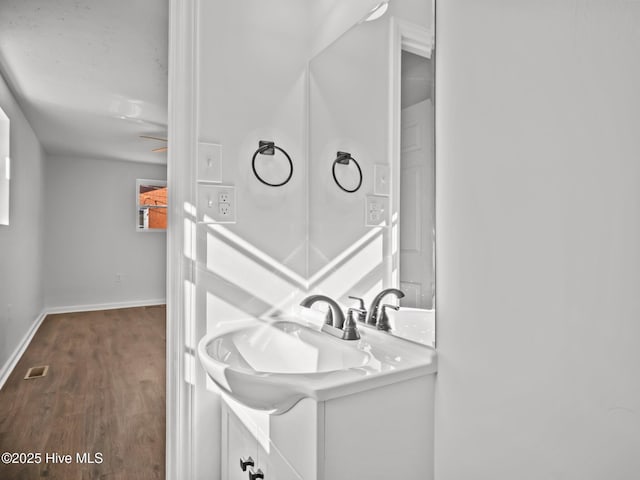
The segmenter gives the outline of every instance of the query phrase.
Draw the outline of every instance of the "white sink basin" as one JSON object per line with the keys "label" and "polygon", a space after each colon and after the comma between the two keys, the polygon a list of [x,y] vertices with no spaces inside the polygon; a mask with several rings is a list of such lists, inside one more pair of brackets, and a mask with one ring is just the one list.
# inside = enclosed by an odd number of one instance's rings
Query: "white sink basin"
{"label": "white sink basin", "polygon": [[346,345],[344,341],[337,341],[327,335],[290,321],[277,321],[238,329],[215,337],[206,345],[206,351],[211,358],[239,369],[253,373],[278,373],[289,374],[327,372],[362,366],[370,361],[370,355]]}
{"label": "white sink basin", "polygon": [[205,336],[198,344],[198,356],[207,373],[220,388],[242,403],[253,408],[281,413],[286,411],[304,397],[310,397],[320,401],[435,372],[435,351],[431,348],[415,344],[366,328],[360,328],[361,339],[356,341],[341,340],[319,331],[317,327],[293,319],[268,321],[256,320],[240,323],[238,327],[228,327]]}

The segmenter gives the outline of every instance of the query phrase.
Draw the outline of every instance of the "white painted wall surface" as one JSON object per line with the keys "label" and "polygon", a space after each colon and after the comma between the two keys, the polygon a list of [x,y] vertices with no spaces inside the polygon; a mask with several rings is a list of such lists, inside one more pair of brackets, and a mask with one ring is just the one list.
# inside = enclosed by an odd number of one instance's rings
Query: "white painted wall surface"
{"label": "white painted wall surface", "polygon": [[20,343],[43,309],[43,272],[42,268],[43,246],[43,164],[45,155],[39,142],[4,80],[0,76],[0,105],[10,120],[11,177],[10,192],[10,224],[0,226],[0,371]]}
{"label": "white painted wall surface", "polygon": [[638,130],[640,123],[640,3],[624,1],[447,0],[438,3],[436,90],[437,140],[437,271],[439,368],[436,392],[436,479],[441,480],[567,480],[634,479],[640,474],[640,294],[640,144]]}
{"label": "white painted wall surface", "polygon": [[319,53],[330,44],[359,21],[364,18],[371,9],[379,3],[379,0],[351,0],[347,2],[340,0],[318,0],[309,2],[310,19],[311,57]]}
{"label": "white painted wall surface", "polygon": [[[300,297],[307,269],[306,136],[306,93],[305,71],[309,45],[306,2],[295,0],[243,0],[230,2],[199,2],[197,43],[198,57],[198,91],[195,102],[198,107],[198,140],[222,144],[223,163],[222,170],[223,183],[236,186],[236,225],[197,226],[196,316],[190,333],[195,343],[220,322],[254,315],[258,316],[285,310]],[[216,479],[220,476],[219,396],[207,389],[212,384],[196,361],[192,423],[195,479]],[[252,175],[251,160],[260,140],[273,140],[291,156],[295,168],[290,183],[276,188],[263,185]],[[277,158],[262,156],[258,157],[258,168],[274,182],[284,180],[288,172],[286,161],[279,152]]]}
{"label": "white painted wall surface", "polygon": [[[199,85],[198,98],[199,139],[222,144],[222,183],[236,186],[236,224],[224,228],[274,260],[271,266],[277,275],[286,270],[302,276],[306,273],[306,143],[305,74],[308,46],[304,5],[296,0],[284,0],[267,4],[258,0],[245,0],[231,3],[200,3],[199,48]],[[280,187],[271,187],[261,184],[251,170],[252,156],[257,149],[259,140],[272,140],[289,154],[293,163],[293,175],[288,183]],[[274,184],[283,181],[289,172],[288,164],[281,152],[274,157],[259,155],[255,167]],[[262,286],[245,277],[247,293],[255,295]],[[281,299],[256,295],[261,303],[276,303]],[[228,238],[231,248],[243,252],[242,247]],[[215,271],[224,277],[225,272]]]}
{"label": "white painted wall surface", "polygon": [[[46,219],[45,244],[45,305],[50,309],[81,308],[87,306],[130,304],[161,301],[165,298],[166,268],[166,232],[136,232],[136,202],[135,187],[137,178],[166,180],[166,166],[113,160],[64,157],[49,157],[45,166],[46,185],[44,198]],[[116,275],[121,275],[118,283]]]}

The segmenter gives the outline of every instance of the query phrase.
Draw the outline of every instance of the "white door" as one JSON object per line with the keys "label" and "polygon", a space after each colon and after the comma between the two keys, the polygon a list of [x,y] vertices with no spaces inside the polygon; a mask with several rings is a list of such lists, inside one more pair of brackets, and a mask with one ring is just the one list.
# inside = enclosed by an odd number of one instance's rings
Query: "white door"
{"label": "white door", "polygon": [[434,236],[435,188],[434,175],[435,171],[434,158],[433,125],[434,119],[432,102],[428,99],[401,110],[401,176],[400,199],[400,287],[406,295],[400,303],[402,306],[432,309],[434,296]]}

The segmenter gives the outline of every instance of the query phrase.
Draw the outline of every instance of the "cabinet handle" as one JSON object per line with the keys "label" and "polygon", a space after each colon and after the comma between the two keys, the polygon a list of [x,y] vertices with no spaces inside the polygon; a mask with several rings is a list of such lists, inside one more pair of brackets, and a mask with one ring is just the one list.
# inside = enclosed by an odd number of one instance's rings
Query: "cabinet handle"
{"label": "cabinet handle", "polygon": [[247,470],[247,466],[254,466],[254,461],[250,455],[249,457],[243,458],[245,457],[240,457],[240,466],[243,472]]}
{"label": "cabinet handle", "polygon": [[252,480],[260,479],[264,479],[264,474],[261,469],[258,468],[255,472],[253,467],[249,468],[249,479]]}

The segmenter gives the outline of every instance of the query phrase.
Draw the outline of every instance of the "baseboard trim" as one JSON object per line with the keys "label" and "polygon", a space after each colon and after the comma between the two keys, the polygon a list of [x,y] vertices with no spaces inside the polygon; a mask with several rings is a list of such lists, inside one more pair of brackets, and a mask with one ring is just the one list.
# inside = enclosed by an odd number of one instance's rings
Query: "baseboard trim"
{"label": "baseboard trim", "polygon": [[0,370],[0,388],[1,390],[20,359],[24,353],[48,312],[44,309],[33,323],[18,346]]}
{"label": "baseboard trim", "polygon": [[140,300],[125,302],[119,302],[99,304],[79,305],[68,306],[48,307],[45,310],[47,314],[71,313],[118,309],[125,308],[133,308],[137,307],[162,305],[166,304],[166,299],[161,299]]}

